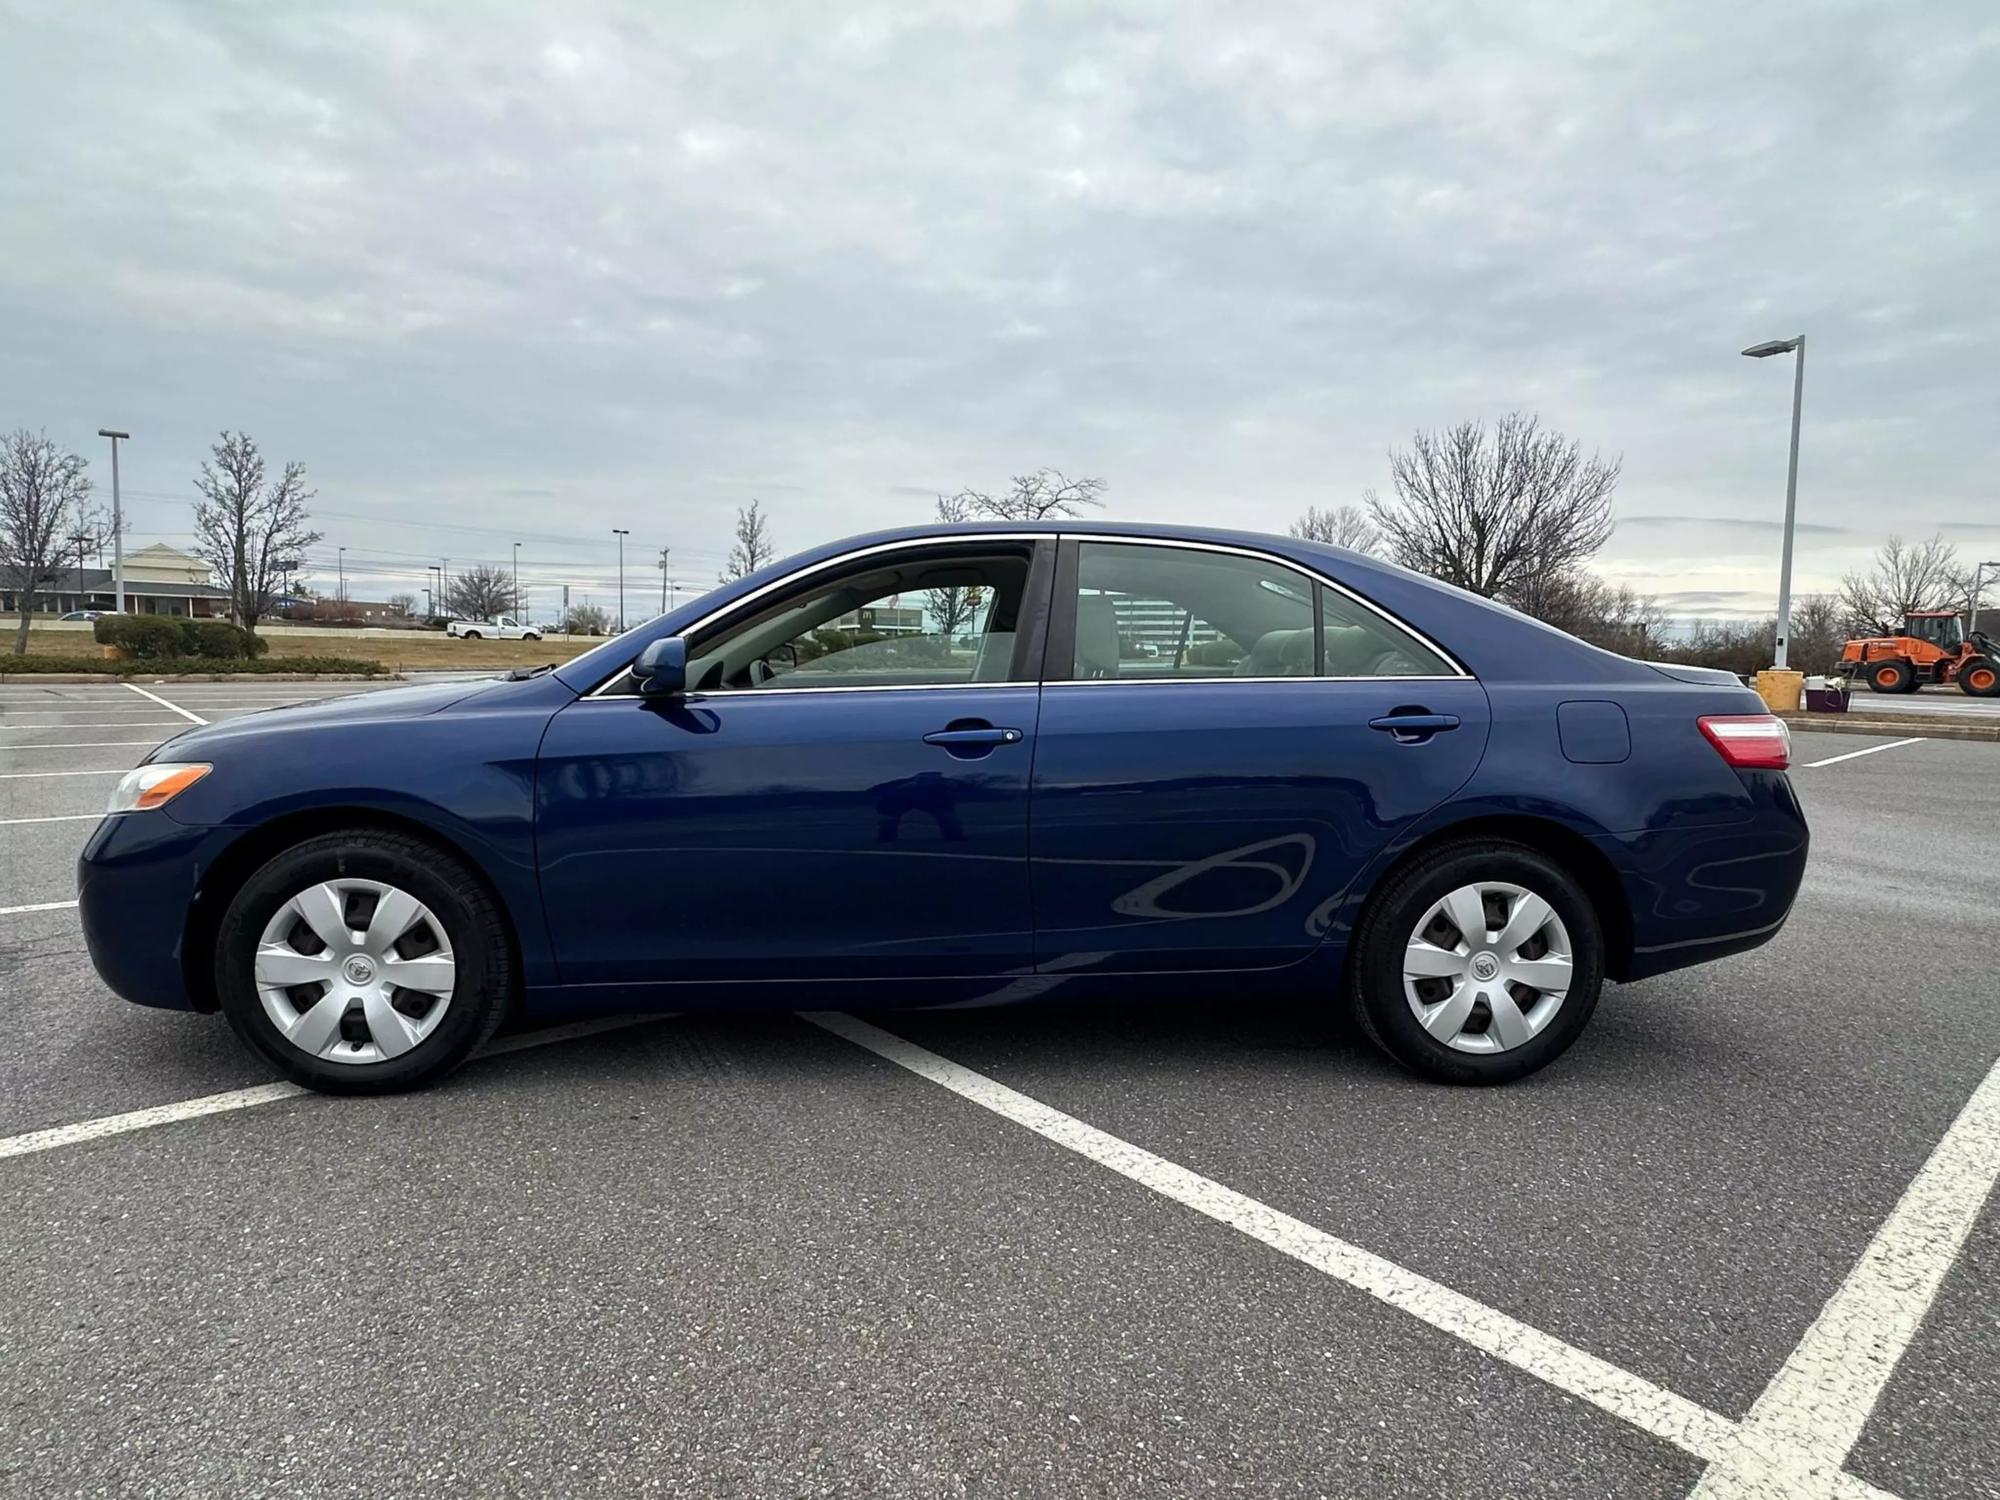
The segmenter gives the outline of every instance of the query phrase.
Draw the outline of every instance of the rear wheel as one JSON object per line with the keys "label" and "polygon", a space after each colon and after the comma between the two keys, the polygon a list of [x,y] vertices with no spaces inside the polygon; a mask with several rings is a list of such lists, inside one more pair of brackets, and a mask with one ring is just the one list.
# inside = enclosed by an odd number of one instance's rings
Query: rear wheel
{"label": "rear wheel", "polygon": [[474,630],[465,630],[460,633],[460,639],[477,640],[482,638],[481,632]]}
{"label": "rear wheel", "polygon": [[1872,690],[1878,693],[1902,693],[1914,690],[1916,685],[1914,673],[1909,663],[1901,660],[1891,660],[1877,663],[1869,667],[1869,684]]}
{"label": "rear wheel", "polygon": [[1349,1000],[1368,1036],[1404,1066],[1439,1081],[1496,1084],[1529,1075],[1562,1054],[1580,1034],[1596,1004],[1603,978],[1604,944],[1596,912],[1573,877],[1555,861],[1525,846],[1492,839],[1443,846],[1392,876],[1371,898],[1357,931],[1347,967]]}
{"label": "rear wheel", "polygon": [[414,837],[369,829],[318,836],[274,857],[245,883],[223,916],[216,947],[216,990],[222,1009],[239,1036],[297,1082],[324,1092],[365,1095],[421,1086],[454,1068],[495,1031],[505,1011],[515,975],[504,917],[472,872],[444,851]]}
{"label": "rear wheel", "polygon": [[2000,666],[1991,657],[1975,656],[1963,663],[1958,674],[1958,682],[1962,691],[1969,695],[1979,697],[2000,697]]}

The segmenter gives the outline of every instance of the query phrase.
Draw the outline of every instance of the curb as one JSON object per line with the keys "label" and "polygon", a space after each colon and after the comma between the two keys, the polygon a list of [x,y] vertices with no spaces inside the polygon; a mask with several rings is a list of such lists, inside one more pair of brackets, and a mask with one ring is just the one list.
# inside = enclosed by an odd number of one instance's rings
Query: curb
{"label": "curb", "polygon": [[1791,713],[1778,716],[1797,730],[1841,734],[2000,742],[2000,718],[1990,723],[1962,723],[1939,717],[1856,718],[1850,714],[1823,714]]}
{"label": "curb", "polygon": [[369,674],[355,673],[320,674],[304,673],[202,673],[176,674],[152,672],[142,673],[76,673],[62,672],[10,673],[0,669],[0,684],[17,685],[40,683],[63,685],[129,683],[139,681],[159,684],[183,682],[240,683],[341,682],[353,681],[383,682],[404,680],[402,674],[394,672]]}

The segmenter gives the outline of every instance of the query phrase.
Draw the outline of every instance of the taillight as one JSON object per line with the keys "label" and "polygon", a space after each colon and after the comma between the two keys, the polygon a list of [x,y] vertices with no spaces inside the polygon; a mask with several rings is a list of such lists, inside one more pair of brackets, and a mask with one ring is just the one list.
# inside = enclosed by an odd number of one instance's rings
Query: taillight
{"label": "taillight", "polygon": [[1741,769],[1786,770],[1790,765],[1791,747],[1789,729],[1782,720],[1771,714],[1702,716],[1698,721],[1701,732],[1731,766]]}

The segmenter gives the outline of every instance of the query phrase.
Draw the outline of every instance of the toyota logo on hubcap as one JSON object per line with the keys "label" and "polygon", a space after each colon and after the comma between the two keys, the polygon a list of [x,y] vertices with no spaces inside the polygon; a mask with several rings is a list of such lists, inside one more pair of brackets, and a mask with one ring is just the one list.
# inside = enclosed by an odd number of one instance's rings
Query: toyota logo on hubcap
{"label": "toyota logo on hubcap", "polygon": [[1490,953],[1481,953],[1473,957],[1470,966],[1470,971],[1475,978],[1481,981],[1489,981],[1496,977],[1499,971],[1499,961]]}
{"label": "toyota logo on hubcap", "polygon": [[375,966],[369,958],[361,955],[354,955],[347,959],[344,966],[344,971],[350,982],[356,985],[365,985],[373,982],[375,975]]}

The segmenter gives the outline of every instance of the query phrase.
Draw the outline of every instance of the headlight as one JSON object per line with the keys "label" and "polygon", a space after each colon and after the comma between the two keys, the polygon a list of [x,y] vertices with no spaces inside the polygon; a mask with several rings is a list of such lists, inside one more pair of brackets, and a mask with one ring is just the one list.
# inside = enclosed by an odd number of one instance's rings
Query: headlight
{"label": "headlight", "polygon": [[124,775],[111,794],[107,814],[160,808],[207,775],[213,767],[205,763],[155,763],[136,768]]}

